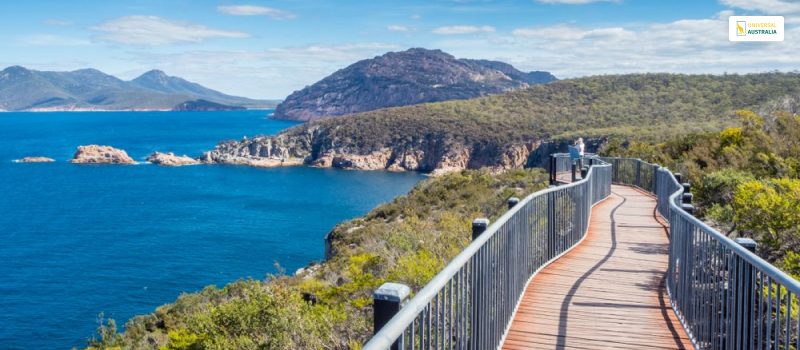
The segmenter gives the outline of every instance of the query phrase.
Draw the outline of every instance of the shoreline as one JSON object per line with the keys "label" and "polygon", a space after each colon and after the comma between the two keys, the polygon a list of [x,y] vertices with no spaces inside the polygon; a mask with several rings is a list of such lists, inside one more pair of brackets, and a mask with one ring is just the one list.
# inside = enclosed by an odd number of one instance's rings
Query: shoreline
{"label": "shoreline", "polygon": [[[43,110],[26,110],[12,111],[0,109],[0,113],[41,113],[84,112],[145,112],[196,112],[231,112],[227,110],[211,111],[178,111],[171,109],[127,109],[117,110],[95,109],[73,109],[53,110],[49,109]],[[242,109],[248,111],[263,111],[274,110],[274,107],[259,107],[257,108],[248,108]]]}

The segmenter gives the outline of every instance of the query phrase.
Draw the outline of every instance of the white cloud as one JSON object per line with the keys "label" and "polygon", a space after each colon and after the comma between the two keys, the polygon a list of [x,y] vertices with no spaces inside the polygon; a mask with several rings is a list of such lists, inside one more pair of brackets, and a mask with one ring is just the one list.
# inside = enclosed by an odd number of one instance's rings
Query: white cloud
{"label": "white cloud", "polygon": [[71,21],[62,20],[58,19],[47,19],[43,21],[44,24],[52,26],[60,26],[64,27],[71,26],[75,23]]}
{"label": "white cloud", "polygon": [[260,15],[268,16],[274,19],[291,19],[296,17],[293,13],[278,9],[267,7],[251,5],[232,5],[228,6],[217,6],[218,11],[226,14],[240,16],[262,16]]}
{"label": "white cloud", "polygon": [[622,0],[536,0],[537,2],[547,4],[557,4],[578,5],[601,2],[619,2]]}
{"label": "white cloud", "polygon": [[494,59],[509,62],[523,70],[547,70],[560,77],[571,77],[602,74],[614,74],[643,72],[715,73],[735,73],[758,72],[775,70],[792,71],[800,68],[800,28],[786,27],[786,41],[771,43],[737,43],[728,41],[728,13],[716,14],[712,18],[686,19],[671,22],[602,27],[586,27],[567,23],[549,26],[521,28],[512,31],[512,35],[494,35],[486,37],[473,37],[470,41],[448,39],[435,42],[434,46],[459,57]]}
{"label": "white cloud", "polygon": [[37,46],[84,46],[91,45],[90,41],[85,39],[49,34],[40,34],[36,35],[31,35],[18,38],[17,42],[18,42],[24,45]]}
{"label": "white cloud", "polygon": [[239,51],[192,50],[178,53],[154,53],[150,51],[131,52],[129,61],[140,66],[125,72],[117,72],[123,78],[133,78],[145,70],[157,67],[170,73],[227,93],[255,98],[283,98],[293,91],[311,84],[340,69],[360,60],[400,49],[397,45],[381,43],[350,43],[338,45],[313,45],[293,47],[271,48],[263,50]]}
{"label": "white cloud", "polygon": [[401,25],[390,25],[386,27],[387,30],[397,32],[408,32],[412,30],[410,27]]}
{"label": "white cloud", "polygon": [[154,16],[127,16],[112,20],[91,28],[96,31],[104,33],[98,38],[105,41],[124,44],[143,45],[163,45],[175,43],[196,43],[213,38],[245,38],[249,37],[248,33],[215,29],[201,25],[169,20]]}
{"label": "white cloud", "polygon": [[556,25],[556,26],[533,28],[519,28],[512,31],[513,35],[521,37],[546,37],[555,40],[571,40],[594,39],[610,38],[614,37],[619,38],[628,37],[634,34],[633,33],[621,27],[615,27],[592,29],[584,29],[567,25]]}
{"label": "white cloud", "polygon": [[495,28],[491,26],[481,26],[459,25],[454,26],[445,26],[436,28],[431,31],[435,34],[448,35],[471,34],[476,33],[490,33],[495,32]]}
{"label": "white cloud", "polygon": [[778,15],[800,13],[800,2],[796,1],[772,0],[720,0],[721,4],[746,10],[756,11],[772,15]]}

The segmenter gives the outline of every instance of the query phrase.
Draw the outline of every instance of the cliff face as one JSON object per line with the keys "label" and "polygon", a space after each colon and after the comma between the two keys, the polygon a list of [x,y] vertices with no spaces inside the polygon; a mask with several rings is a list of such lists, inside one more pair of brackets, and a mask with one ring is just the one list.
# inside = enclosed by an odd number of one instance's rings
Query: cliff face
{"label": "cliff face", "polygon": [[[316,126],[287,132],[274,136],[264,136],[220,143],[214,150],[205,153],[200,160],[209,163],[272,167],[304,164],[313,166],[360,170],[419,171],[436,175],[466,169],[487,168],[498,173],[510,169],[546,165],[547,155],[553,152],[566,150],[568,141],[550,142],[533,141],[502,146],[473,144],[458,141],[447,136],[428,137],[419,142],[393,144],[369,150],[354,150],[350,148],[334,146],[344,141],[330,135],[327,129]],[[590,150],[599,145],[599,140],[590,140],[589,145]]]}
{"label": "cliff face", "polygon": [[276,108],[273,118],[305,121],[373,110],[380,108],[476,97],[495,94],[555,80],[548,72],[522,72],[507,64],[495,61],[459,59],[441,51],[416,48],[401,52],[391,52],[373,59],[363,60],[336,72],[320,81],[292,94]]}

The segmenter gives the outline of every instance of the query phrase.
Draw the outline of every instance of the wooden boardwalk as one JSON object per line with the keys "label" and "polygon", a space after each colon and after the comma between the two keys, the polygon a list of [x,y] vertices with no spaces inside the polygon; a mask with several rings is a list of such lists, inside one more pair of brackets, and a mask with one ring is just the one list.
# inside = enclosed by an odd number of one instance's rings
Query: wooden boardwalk
{"label": "wooden boardwalk", "polygon": [[693,349],[692,345],[672,310],[664,285],[668,248],[667,231],[655,217],[655,198],[631,187],[612,186],[613,195],[593,208],[589,232],[586,238],[580,245],[541,271],[529,284],[502,348],[510,349]]}

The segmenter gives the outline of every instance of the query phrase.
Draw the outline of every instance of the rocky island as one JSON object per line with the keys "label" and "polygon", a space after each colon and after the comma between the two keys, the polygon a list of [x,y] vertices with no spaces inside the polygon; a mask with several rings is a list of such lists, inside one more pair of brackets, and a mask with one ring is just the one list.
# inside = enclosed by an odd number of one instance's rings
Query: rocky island
{"label": "rocky island", "polygon": [[156,165],[167,166],[177,166],[194,165],[201,163],[197,160],[186,155],[178,156],[171,152],[167,153],[156,152],[147,157],[146,161]]}
{"label": "rocky island", "polygon": [[79,146],[71,162],[77,164],[137,164],[124,150],[114,148],[109,146],[95,145],[88,145],[84,146]]}
{"label": "rocky island", "polygon": [[234,106],[217,103],[201,99],[197,99],[199,100],[186,101],[173,108],[173,111],[221,111],[243,110],[247,108],[239,106]]}
{"label": "rocky island", "polygon": [[28,156],[30,157],[25,157],[16,161],[16,162],[21,163],[43,163],[54,162],[55,160],[51,158],[47,157],[37,156]]}

